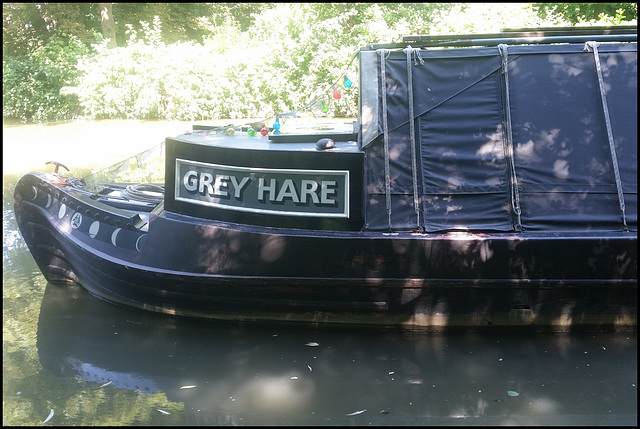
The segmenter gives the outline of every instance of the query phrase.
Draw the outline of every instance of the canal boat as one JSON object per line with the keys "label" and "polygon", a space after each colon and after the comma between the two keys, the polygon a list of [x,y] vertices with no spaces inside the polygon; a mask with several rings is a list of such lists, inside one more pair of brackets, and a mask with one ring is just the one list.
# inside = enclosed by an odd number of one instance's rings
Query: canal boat
{"label": "canal boat", "polygon": [[523,30],[487,35],[439,36],[406,36],[401,43],[366,45],[357,52],[359,112],[351,130],[287,133],[279,128],[283,116],[277,115],[258,132],[248,124],[225,127],[203,124],[164,141],[164,181],[160,183],[104,183],[97,187],[67,175],[55,161],[55,172],[25,174],[16,185],[14,207],[19,229],[42,273],[50,283],[75,282],[108,302],[174,315],[232,320],[395,326],[408,329],[435,330],[530,326],[565,331],[581,327],[624,329],[637,326],[637,39],[635,27],[616,29],[528,32]]}

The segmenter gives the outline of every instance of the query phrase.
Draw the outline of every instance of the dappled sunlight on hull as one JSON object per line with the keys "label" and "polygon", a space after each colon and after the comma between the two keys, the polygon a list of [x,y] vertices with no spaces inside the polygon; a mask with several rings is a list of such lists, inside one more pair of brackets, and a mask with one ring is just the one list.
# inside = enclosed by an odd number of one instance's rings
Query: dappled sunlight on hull
{"label": "dappled sunlight on hull", "polygon": [[[191,272],[156,268],[127,261],[117,254],[107,257],[94,253],[95,238],[65,233],[55,222],[56,202],[48,209],[26,202],[18,204],[24,239],[31,244],[32,254],[46,277],[52,282],[71,281],[80,283],[95,295],[112,302],[167,314],[228,320],[391,326],[430,331],[443,331],[459,329],[480,330],[517,327],[536,330],[569,331],[582,328],[622,330],[634,328],[637,322],[637,291],[631,281],[605,280],[545,281],[466,278],[441,279],[357,277],[371,270],[358,263],[343,268],[334,261],[323,259],[322,255],[333,252],[326,247],[308,247],[308,236],[264,234],[223,226],[196,226],[195,233],[185,235],[190,224],[181,222],[178,236],[188,237],[198,255],[203,256],[206,244],[217,255],[227,255],[221,258],[206,257],[210,262],[205,269],[190,268]],[[510,239],[485,235],[479,240],[455,240],[472,251],[460,254],[461,261],[455,261],[447,249],[451,241],[397,242],[392,238],[373,241],[346,238],[332,245],[342,248],[342,257],[352,260],[374,244],[381,247],[376,253],[387,253],[386,261],[375,262],[376,274],[398,274],[400,268],[410,271],[431,269],[437,275],[455,272],[453,266],[464,267],[463,259],[480,270],[488,248],[499,249]],[[187,267],[189,262],[201,263],[203,259],[189,258],[189,252],[175,253],[171,259],[164,257],[168,246],[155,245],[151,232],[147,234],[145,252],[126,250],[139,261],[157,254],[166,266]],[[435,258],[432,266],[419,257],[425,245],[448,255],[448,261]],[[321,273],[330,274],[330,270],[352,270],[351,276],[320,277]],[[167,228],[170,224],[164,218],[152,218],[152,228]],[[520,239],[519,252],[535,243]],[[396,248],[398,254],[384,250],[387,246]],[[104,250],[112,249],[112,243],[107,243]],[[451,271],[442,271],[448,262]],[[486,270],[487,275],[503,274]],[[308,277],[299,276],[306,270]],[[295,276],[285,277],[295,271]]]}

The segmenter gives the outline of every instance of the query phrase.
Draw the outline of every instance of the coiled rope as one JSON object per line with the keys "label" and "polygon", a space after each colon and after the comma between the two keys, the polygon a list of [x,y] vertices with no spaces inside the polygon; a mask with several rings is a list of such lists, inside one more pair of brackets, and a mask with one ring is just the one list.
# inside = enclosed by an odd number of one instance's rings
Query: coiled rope
{"label": "coiled rope", "polygon": [[153,203],[158,204],[164,200],[164,187],[159,185],[149,184],[135,184],[131,185],[127,185],[123,191],[122,196],[128,199],[148,203]]}

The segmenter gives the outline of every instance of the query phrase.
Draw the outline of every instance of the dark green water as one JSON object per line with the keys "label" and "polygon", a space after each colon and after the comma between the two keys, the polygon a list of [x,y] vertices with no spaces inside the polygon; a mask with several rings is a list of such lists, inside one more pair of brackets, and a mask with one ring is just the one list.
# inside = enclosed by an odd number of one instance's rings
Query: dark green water
{"label": "dark green water", "polygon": [[39,272],[18,231],[13,214],[12,192],[18,175],[3,174],[3,425],[38,425],[49,418],[45,425],[474,425],[556,424],[561,425],[637,425],[637,333],[539,334],[501,335],[479,334],[425,334],[389,331],[305,328],[288,326],[240,325],[179,319],[116,307],[92,297],[79,287],[49,285]]}

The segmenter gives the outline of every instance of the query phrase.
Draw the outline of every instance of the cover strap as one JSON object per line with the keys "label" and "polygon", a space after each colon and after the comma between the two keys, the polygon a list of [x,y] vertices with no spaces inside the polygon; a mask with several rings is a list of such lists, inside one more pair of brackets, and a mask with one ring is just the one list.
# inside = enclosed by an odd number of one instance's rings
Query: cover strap
{"label": "cover strap", "polygon": [[626,219],[626,210],[622,186],[616,152],[615,145],[609,113],[601,67],[598,51],[599,42],[594,41],[585,42],[584,51],[593,52],[598,79],[600,93],[603,109],[609,145],[611,154],[612,162],[618,197],[622,217],[623,229],[626,233],[628,230]]}
{"label": "cover strap", "polygon": [[408,85],[407,88],[408,95],[410,136],[411,150],[412,176],[413,180],[414,206],[416,217],[417,226],[419,230],[423,230],[421,222],[421,202],[420,194],[419,196],[416,144],[415,119],[413,89],[412,59],[416,65],[425,63],[420,54],[420,49],[415,49],[410,46],[403,50],[406,54],[407,72]]}
{"label": "cover strap", "polygon": [[387,106],[386,61],[386,57],[388,50],[384,49],[380,49],[379,52],[381,56],[381,77],[382,99],[383,132],[384,152],[384,164],[385,186],[385,193],[386,209],[388,221],[388,228],[390,232],[392,228],[391,217],[392,210],[391,209],[390,173],[389,146],[389,133],[387,117],[388,113]]}
{"label": "cover strap", "polygon": [[512,125],[509,86],[508,61],[508,46],[505,44],[500,44],[498,47],[502,62],[502,73],[504,77],[506,122],[505,125],[506,140],[505,151],[507,156],[510,173],[509,184],[512,209],[515,216],[514,228],[518,232],[522,231],[521,214],[521,210],[519,196],[519,186],[516,172],[513,146]]}

